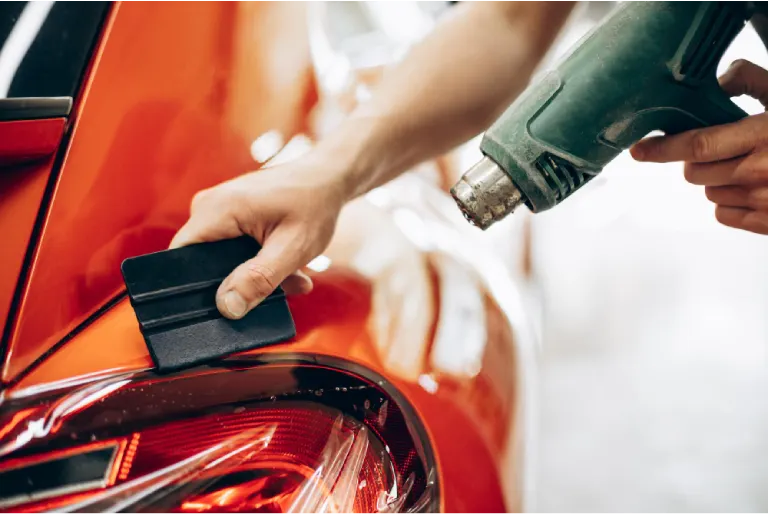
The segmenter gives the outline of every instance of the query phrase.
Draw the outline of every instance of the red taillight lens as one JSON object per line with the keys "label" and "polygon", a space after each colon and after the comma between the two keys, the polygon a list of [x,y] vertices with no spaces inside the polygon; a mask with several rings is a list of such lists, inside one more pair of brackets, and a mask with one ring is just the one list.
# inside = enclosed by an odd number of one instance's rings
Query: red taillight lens
{"label": "red taillight lens", "polygon": [[[374,512],[398,496],[393,465],[381,443],[364,425],[334,409],[315,404],[292,404],[288,403],[234,414],[212,416],[188,422],[177,422],[143,432],[127,478],[139,477],[191,457],[246,433],[254,434],[240,444],[257,444],[247,450],[250,454],[235,464],[222,462],[218,467],[226,471],[226,479],[212,480],[180,505],[177,509],[186,512],[282,512],[309,511]],[[206,473],[216,475],[215,468]]]}
{"label": "red taillight lens", "polygon": [[[94,403],[72,402],[71,397],[90,397],[79,390],[41,407],[40,415],[14,429],[11,436],[29,437],[31,442],[0,461],[0,482],[5,478],[20,484],[37,480],[41,487],[24,492],[27,497],[10,497],[0,484],[0,507],[31,511],[51,509],[201,512],[378,512],[434,508],[437,493],[432,458],[426,450],[412,415],[403,414],[402,404],[382,389],[383,381],[375,383],[351,374],[319,366],[274,364],[236,370],[221,370],[161,379],[130,379],[109,395],[93,395]],[[55,470],[65,469],[70,455],[89,465],[87,477],[71,472],[60,482],[41,479]],[[28,434],[35,421],[53,412],[58,412],[48,434]],[[94,441],[101,442],[98,450],[78,454],[79,448],[93,447]],[[86,438],[90,443],[79,446],[76,441]],[[73,405],[69,413],[61,405]]]}

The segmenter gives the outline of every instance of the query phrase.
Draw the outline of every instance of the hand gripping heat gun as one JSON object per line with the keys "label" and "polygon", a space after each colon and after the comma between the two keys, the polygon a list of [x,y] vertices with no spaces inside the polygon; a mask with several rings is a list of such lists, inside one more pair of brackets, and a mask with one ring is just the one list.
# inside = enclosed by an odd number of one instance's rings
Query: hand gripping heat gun
{"label": "hand gripping heat gun", "polygon": [[745,117],[746,113],[734,104],[720,88],[716,76],[716,68],[725,50],[755,12],[762,11],[758,3],[736,2],[625,2],[576,45],[558,67],[527,88],[483,136],[481,147],[484,158],[467,171],[450,192],[468,220],[484,230],[525,203],[534,214],[554,207],[587,183],[621,152],[655,129],[672,134],[696,128],[732,122]]}

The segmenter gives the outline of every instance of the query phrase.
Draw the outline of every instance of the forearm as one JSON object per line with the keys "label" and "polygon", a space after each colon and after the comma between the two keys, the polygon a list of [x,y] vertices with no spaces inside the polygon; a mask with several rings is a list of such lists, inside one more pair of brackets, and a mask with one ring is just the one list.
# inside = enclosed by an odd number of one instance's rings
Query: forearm
{"label": "forearm", "polygon": [[554,40],[572,8],[573,3],[517,3],[503,4],[479,2],[459,6],[433,33],[413,49],[407,58],[387,74],[370,101],[362,105],[317,148],[320,153],[341,161],[340,178],[347,196],[354,197],[388,181],[420,162],[445,152],[487,128],[526,86],[532,73]]}

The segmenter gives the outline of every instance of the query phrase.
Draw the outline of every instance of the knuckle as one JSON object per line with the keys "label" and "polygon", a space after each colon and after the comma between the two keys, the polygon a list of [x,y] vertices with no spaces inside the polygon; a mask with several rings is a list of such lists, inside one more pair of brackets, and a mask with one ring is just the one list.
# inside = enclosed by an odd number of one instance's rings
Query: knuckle
{"label": "knuckle", "polygon": [[698,131],[693,134],[691,142],[691,147],[692,155],[695,160],[701,160],[706,159],[711,152],[713,144],[710,136],[706,132]]}
{"label": "knuckle", "polygon": [[247,277],[250,283],[254,295],[258,297],[264,297],[268,295],[277,287],[276,272],[271,268],[267,266],[259,264],[252,264],[247,267]]}
{"label": "knuckle", "polygon": [[768,188],[763,187],[750,190],[748,197],[748,203],[751,208],[763,211],[768,211]]}
{"label": "knuckle", "polygon": [[683,174],[686,181],[692,184],[696,184],[696,179],[698,175],[698,171],[696,166],[690,163],[686,163],[683,170]]}
{"label": "knuckle", "polygon": [[211,190],[202,190],[195,194],[192,199],[191,204],[191,208],[193,211],[203,206],[210,198],[211,194]]}
{"label": "knuckle", "polygon": [[757,166],[752,160],[746,159],[736,166],[733,175],[734,180],[740,183],[749,184],[759,182],[765,174],[765,173],[761,166]]}
{"label": "knuckle", "polygon": [[[307,254],[315,251],[315,247],[320,240],[324,240],[326,227],[319,227],[314,236],[306,227],[302,227],[302,229],[297,231],[294,237],[294,241],[293,243],[298,252],[302,254]],[[318,254],[322,249],[317,252]]]}
{"label": "knuckle", "polygon": [[760,234],[768,234],[768,213],[757,211],[751,211],[745,215],[744,220],[741,227],[749,231]]}
{"label": "knuckle", "polygon": [[715,217],[718,222],[724,225],[729,226],[734,226],[733,221],[728,217],[728,212],[725,208],[718,206],[715,210]]}
{"label": "knuckle", "polygon": [[753,177],[756,182],[763,184],[768,182],[768,163],[764,162],[756,163],[753,167]]}
{"label": "knuckle", "polygon": [[754,65],[750,62],[744,59],[736,59],[730,66],[727,71],[725,76],[727,84],[736,92],[742,94],[747,93],[749,86],[748,80],[746,80]]}
{"label": "knuckle", "polygon": [[752,63],[744,59],[737,59],[730,65],[729,71],[736,76],[740,76],[744,74],[746,70],[748,70],[752,65]]}
{"label": "knuckle", "polygon": [[635,147],[642,152],[642,158],[649,160],[653,160],[658,153],[658,142],[652,138],[648,138],[639,142]]}
{"label": "knuckle", "polygon": [[255,203],[245,192],[236,190],[229,193],[226,202],[227,207],[230,212],[245,214],[252,214],[251,206]]}

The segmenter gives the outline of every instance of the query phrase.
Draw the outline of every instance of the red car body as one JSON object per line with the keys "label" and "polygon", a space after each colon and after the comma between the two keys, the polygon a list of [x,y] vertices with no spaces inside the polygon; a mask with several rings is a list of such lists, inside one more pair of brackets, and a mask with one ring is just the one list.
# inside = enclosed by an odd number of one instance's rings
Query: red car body
{"label": "red car body", "polygon": [[171,375],[155,374],[120,276],[120,262],[128,257],[164,249],[186,218],[193,193],[261,165],[251,154],[251,143],[266,133],[279,134],[282,141],[310,131],[313,109],[319,103],[302,3],[117,3],[94,10],[93,34],[70,110],[56,98],[30,103],[35,109],[4,98],[7,114],[0,123],[0,326],[4,326],[0,389],[0,483],[32,485],[0,487],[0,509],[35,511],[52,509],[165,510],[195,511],[378,510],[503,511],[523,509],[526,486],[527,396],[530,345],[512,285],[500,265],[478,250],[470,232],[452,223],[448,197],[427,181],[410,176],[351,204],[343,215],[312,294],[288,300],[298,329],[295,340]]}

